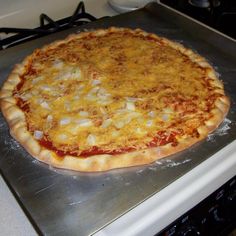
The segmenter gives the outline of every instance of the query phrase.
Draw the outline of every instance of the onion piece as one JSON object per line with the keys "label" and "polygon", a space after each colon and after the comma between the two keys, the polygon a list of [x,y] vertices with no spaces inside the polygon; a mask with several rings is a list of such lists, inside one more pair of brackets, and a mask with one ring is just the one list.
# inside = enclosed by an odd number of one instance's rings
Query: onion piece
{"label": "onion piece", "polygon": [[85,96],[85,100],[92,101],[96,101],[97,99],[96,95],[89,93]]}
{"label": "onion piece", "polygon": [[41,106],[42,107],[49,110],[51,109],[49,105],[46,101],[44,101],[40,104]]}
{"label": "onion piece", "polygon": [[135,111],[135,106],[134,102],[126,102],[126,109],[127,109],[131,111]]}
{"label": "onion piece", "polygon": [[67,111],[71,111],[71,106],[70,102],[66,101],[65,100],[64,106],[66,110]]}
{"label": "onion piece", "polygon": [[109,119],[104,120],[101,126],[102,128],[106,128],[110,126],[112,122],[112,119],[109,118]]}
{"label": "onion piece", "polygon": [[86,111],[81,111],[80,110],[79,115],[83,117],[86,117],[90,114]]}
{"label": "onion piece", "polygon": [[69,137],[65,134],[60,134],[58,137],[60,140],[64,141]]}
{"label": "onion piece", "polygon": [[115,127],[119,129],[121,129],[125,124],[125,122],[120,120],[119,121],[115,121],[114,124]]}
{"label": "onion piece", "polygon": [[61,119],[59,123],[61,124],[59,125],[66,125],[70,123],[71,122],[71,118],[67,117],[62,119]]}
{"label": "onion piece", "polygon": [[135,130],[137,134],[146,134],[148,132],[144,130],[143,130],[139,127],[137,128],[135,129],[137,130]]}
{"label": "onion piece", "polygon": [[102,83],[101,82],[101,81],[97,79],[93,79],[91,82],[92,86],[94,86]]}
{"label": "onion piece", "polygon": [[151,127],[153,124],[153,120],[148,120],[146,123],[146,125],[147,127]]}
{"label": "onion piece", "polygon": [[156,115],[155,111],[150,111],[148,114],[149,117],[154,118]]}
{"label": "onion piece", "polygon": [[40,140],[43,136],[43,132],[38,130],[35,130],[34,133],[34,138],[38,140]]}
{"label": "onion piece", "polygon": [[59,75],[55,78],[58,80],[78,80],[78,81],[82,80],[81,74],[81,70],[77,67],[71,67],[67,68],[63,71],[65,72],[59,73]]}
{"label": "onion piece", "polygon": [[47,122],[52,122],[53,118],[53,116],[52,115],[48,115],[46,119]]}
{"label": "onion piece", "polygon": [[169,114],[163,114],[161,117],[162,120],[164,121],[168,121],[170,116]]}
{"label": "onion piece", "polygon": [[32,80],[32,84],[35,84],[40,81],[44,79],[44,77],[43,76],[39,76],[37,77]]}
{"label": "onion piece", "polygon": [[62,68],[64,64],[63,61],[62,61],[58,59],[57,59],[53,62],[53,66],[55,69],[59,69]]}
{"label": "onion piece", "polygon": [[106,110],[102,107],[100,107],[100,110],[103,115],[107,115],[107,114]]}
{"label": "onion piece", "polygon": [[20,95],[19,96],[23,101],[25,101],[29,100],[32,96],[32,94],[28,93]]}
{"label": "onion piece", "polygon": [[162,112],[165,113],[173,113],[174,111],[170,108],[164,108]]}
{"label": "onion piece", "polygon": [[52,87],[51,87],[48,85],[44,85],[46,84],[42,85],[41,84],[40,89],[41,89],[45,91],[52,91]]}
{"label": "onion piece", "polygon": [[75,121],[76,123],[77,124],[82,127],[87,127],[92,125],[92,121],[89,119],[79,119]]}
{"label": "onion piece", "polygon": [[89,134],[87,138],[87,144],[91,146],[94,146],[96,143],[96,136],[92,134]]}
{"label": "onion piece", "polygon": [[113,131],[111,135],[113,136],[111,137],[118,137],[119,135],[119,131],[115,131],[117,130]]}
{"label": "onion piece", "polygon": [[139,100],[140,100],[140,98],[130,97],[125,97],[125,99],[129,102],[135,102]]}
{"label": "onion piece", "polygon": [[100,88],[98,86],[93,88],[89,91],[89,94],[93,94],[97,93]]}

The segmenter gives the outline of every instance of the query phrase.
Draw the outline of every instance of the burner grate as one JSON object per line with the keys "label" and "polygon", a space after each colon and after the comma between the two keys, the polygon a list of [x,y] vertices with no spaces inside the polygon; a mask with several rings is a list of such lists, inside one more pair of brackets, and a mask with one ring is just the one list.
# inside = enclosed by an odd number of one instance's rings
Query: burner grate
{"label": "burner grate", "polygon": [[89,22],[97,20],[98,19],[88,13],[85,12],[85,6],[83,2],[80,2],[72,16],[71,16],[55,21],[45,14],[41,14],[40,17],[40,26],[36,28],[32,29],[24,28],[0,28],[0,33],[11,34],[15,34],[13,35],[8,37],[0,40],[0,50],[8,48],[27,41],[57,32],[70,28],[88,23]]}
{"label": "burner grate", "polygon": [[235,25],[236,17],[236,0],[159,0],[163,3],[175,9],[188,15],[193,18],[198,20],[209,26],[214,28],[226,34],[235,39],[236,39],[236,29]]}

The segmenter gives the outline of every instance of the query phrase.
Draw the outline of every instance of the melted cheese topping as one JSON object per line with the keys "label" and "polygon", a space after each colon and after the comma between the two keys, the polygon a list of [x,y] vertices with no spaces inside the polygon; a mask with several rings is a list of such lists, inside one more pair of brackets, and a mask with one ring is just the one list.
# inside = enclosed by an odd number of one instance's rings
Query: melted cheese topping
{"label": "melted cheese topping", "polygon": [[[160,133],[165,133],[165,138],[168,139],[168,134],[177,133],[177,140],[186,135],[196,135],[196,130],[205,120],[209,119],[208,112],[212,103],[208,102],[211,91],[208,85],[205,70],[177,50],[156,40],[146,38],[137,34],[115,32],[95,37],[76,38],[65,43],[61,43],[57,47],[45,50],[38,50],[34,53],[30,62],[21,78],[22,82],[15,93],[15,97],[20,100],[19,107],[24,108],[29,129],[37,140],[44,139],[51,142],[53,147],[64,152],[72,152],[78,155],[97,146],[100,150],[121,150],[127,148],[142,149],[148,147]],[[155,145],[163,145],[158,140]]]}

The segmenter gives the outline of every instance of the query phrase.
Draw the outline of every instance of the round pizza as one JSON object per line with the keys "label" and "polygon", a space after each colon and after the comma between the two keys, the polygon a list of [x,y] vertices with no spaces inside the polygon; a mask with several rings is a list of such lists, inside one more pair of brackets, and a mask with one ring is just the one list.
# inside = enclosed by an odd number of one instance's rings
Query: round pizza
{"label": "round pizza", "polygon": [[222,83],[217,77],[213,68],[205,59],[194,52],[175,42],[139,29],[117,28],[113,27],[108,29],[100,29],[71,35],[66,39],[54,42],[36,50],[13,69],[1,90],[1,109],[9,125],[11,135],[35,158],[52,166],[62,168],[81,171],[99,171],[148,164],[160,159],[188,148],[206,137],[209,133],[214,131],[224,118],[229,110],[230,103],[224,91]]}

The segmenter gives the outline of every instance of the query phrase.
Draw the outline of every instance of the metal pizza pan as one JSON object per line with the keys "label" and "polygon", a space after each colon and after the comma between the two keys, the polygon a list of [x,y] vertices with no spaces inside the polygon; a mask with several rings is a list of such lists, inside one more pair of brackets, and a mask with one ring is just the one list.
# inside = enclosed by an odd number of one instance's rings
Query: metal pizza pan
{"label": "metal pizza pan", "polygon": [[144,201],[167,186],[210,157],[236,138],[236,94],[234,90],[236,86],[236,44],[234,40],[161,4],[151,3],[141,9],[109,18],[105,18],[83,26],[64,31],[28,42],[0,52],[0,84],[2,84],[16,63],[20,62],[35,49],[53,41],[64,38],[69,34],[91,29],[102,28],[113,26],[135,28],[140,28],[146,31],[155,33],[181,43],[205,57],[215,68],[224,84],[226,92],[231,100],[231,107],[228,115],[219,128],[205,140],[184,151],[158,161],[149,165],[131,168],[127,168],[98,173],[83,173],[56,169],[35,160],[10,136],[8,127],[1,114],[0,119],[0,171],[22,207],[37,230],[41,233],[47,235],[90,235]]}

